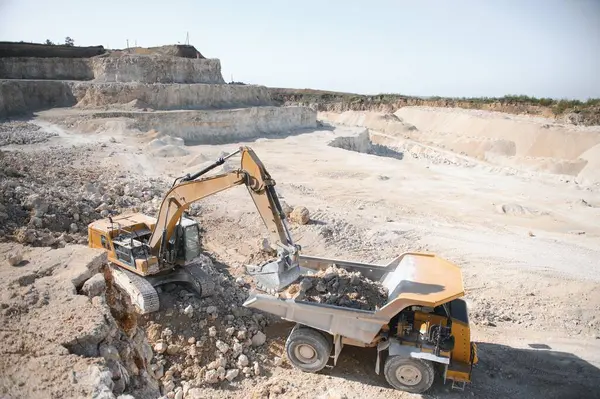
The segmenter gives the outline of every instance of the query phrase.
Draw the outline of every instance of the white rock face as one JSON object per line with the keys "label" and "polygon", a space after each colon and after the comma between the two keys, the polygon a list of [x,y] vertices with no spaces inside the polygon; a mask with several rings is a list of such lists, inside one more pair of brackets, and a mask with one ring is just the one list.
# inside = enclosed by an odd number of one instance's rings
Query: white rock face
{"label": "white rock face", "polygon": [[90,65],[96,82],[133,82],[156,83],[191,83],[224,84],[225,82],[221,74],[220,59],[198,59],[179,57],[165,57],[151,56],[126,55],[118,57],[107,57],[90,59]]}

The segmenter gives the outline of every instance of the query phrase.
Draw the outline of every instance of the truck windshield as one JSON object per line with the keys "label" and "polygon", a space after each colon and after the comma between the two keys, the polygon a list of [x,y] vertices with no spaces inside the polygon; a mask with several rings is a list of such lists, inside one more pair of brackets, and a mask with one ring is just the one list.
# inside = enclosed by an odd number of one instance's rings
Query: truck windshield
{"label": "truck windshield", "polygon": [[185,228],[184,238],[185,242],[185,260],[188,261],[193,259],[197,257],[200,253],[200,236],[199,232],[198,225],[194,224]]}

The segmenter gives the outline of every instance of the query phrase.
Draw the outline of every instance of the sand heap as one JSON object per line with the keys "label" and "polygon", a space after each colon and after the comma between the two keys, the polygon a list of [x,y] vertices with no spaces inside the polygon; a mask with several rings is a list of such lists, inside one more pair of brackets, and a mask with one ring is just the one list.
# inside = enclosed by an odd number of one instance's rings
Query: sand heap
{"label": "sand heap", "polygon": [[286,291],[286,296],[294,299],[298,301],[313,302],[373,311],[379,309],[386,303],[388,295],[387,289],[379,282],[375,282],[365,277],[359,272],[350,272],[334,265],[324,270],[320,271],[315,275],[304,277],[301,281],[290,286]]}

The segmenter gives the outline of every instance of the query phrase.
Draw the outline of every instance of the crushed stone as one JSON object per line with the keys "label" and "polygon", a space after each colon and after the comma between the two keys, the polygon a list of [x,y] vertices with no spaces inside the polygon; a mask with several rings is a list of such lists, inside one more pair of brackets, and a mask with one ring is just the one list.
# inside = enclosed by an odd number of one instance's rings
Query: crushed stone
{"label": "crushed stone", "polygon": [[284,295],[297,301],[320,303],[356,309],[374,311],[384,306],[387,300],[388,294],[387,289],[379,282],[368,279],[359,272],[351,272],[345,269],[333,265],[313,275],[302,277],[300,281],[289,286]]}
{"label": "crushed stone", "polygon": [[42,131],[39,126],[23,121],[8,121],[0,123],[0,146],[15,145],[22,145],[40,143],[48,141],[52,137],[58,134]]}
{"label": "crushed stone", "polygon": [[[180,387],[184,393],[196,388],[219,387],[223,384],[235,384],[242,380],[260,375],[262,367],[269,367],[269,353],[266,334],[262,331],[272,322],[268,316],[241,306],[249,294],[249,288],[236,283],[235,278],[222,269],[216,267],[211,258],[203,253],[198,259],[204,269],[216,283],[215,294],[209,297],[201,298],[187,290],[184,285],[168,284],[164,286],[160,294],[161,309],[157,312],[140,316],[138,322],[140,327],[146,331],[148,340],[155,352],[150,368],[161,371],[154,376],[163,388],[164,393],[176,392]],[[188,317],[193,310],[194,318]],[[168,350],[176,346],[177,350]]]}
{"label": "crushed stone", "polygon": [[148,215],[155,216],[169,184],[159,179],[134,178],[126,173],[121,174],[93,163],[79,165],[82,155],[93,154],[95,146],[69,148],[55,148],[38,151],[32,154],[25,152],[0,151],[0,240],[12,240],[26,245],[37,246],[63,247],[69,243],[87,244],[87,225],[97,219],[126,212],[142,212]]}

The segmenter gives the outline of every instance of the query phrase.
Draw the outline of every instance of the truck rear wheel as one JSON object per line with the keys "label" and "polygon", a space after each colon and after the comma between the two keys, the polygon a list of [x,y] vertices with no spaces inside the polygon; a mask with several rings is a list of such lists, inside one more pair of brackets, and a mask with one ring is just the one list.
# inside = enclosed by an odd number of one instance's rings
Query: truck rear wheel
{"label": "truck rear wheel", "polygon": [[291,363],[297,368],[307,372],[317,372],[324,368],[328,362],[332,348],[331,341],[318,331],[311,328],[304,327],[293,329],[286,341],[286,350],[287,356]]}
{"label": "truck rear wheel", "polygon": [[431,362],[413,358],[408,358],[400,356],[392,356],[387,358],[384,368],[384,375],[389,384],[396,389],[412,393],[422,393],[428,390],[434,382],[434,370]]}

